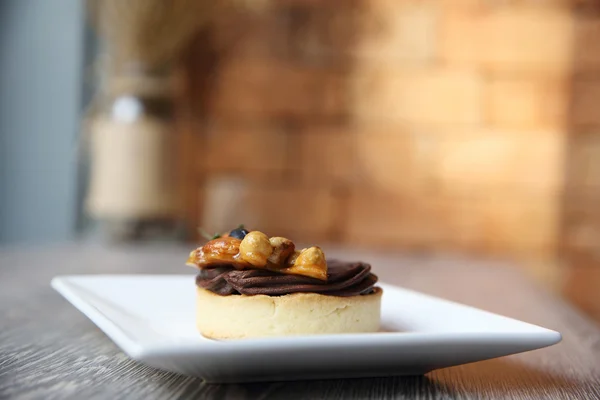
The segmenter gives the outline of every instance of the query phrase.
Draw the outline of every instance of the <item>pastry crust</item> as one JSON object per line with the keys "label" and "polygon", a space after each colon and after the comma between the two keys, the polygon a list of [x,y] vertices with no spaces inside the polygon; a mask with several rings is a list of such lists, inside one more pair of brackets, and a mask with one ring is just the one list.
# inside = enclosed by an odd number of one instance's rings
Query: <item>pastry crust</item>
{"label": "pastry crust", "polygon": [[379,331],[382,288],[375,287],[372,294],[347,297],[330,296],[314,293],[296,293],[280,296],[257,295],[253,296],[239,295],[222,296],[205,289],[197,288],[197,329],[206,337],[217,339],[230,339],[301,335],[349,333],[374,332]]}

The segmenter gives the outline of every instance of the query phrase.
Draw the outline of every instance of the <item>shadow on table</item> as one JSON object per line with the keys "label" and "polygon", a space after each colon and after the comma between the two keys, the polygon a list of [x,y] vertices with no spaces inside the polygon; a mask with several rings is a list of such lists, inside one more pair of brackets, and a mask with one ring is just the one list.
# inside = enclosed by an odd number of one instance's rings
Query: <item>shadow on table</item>
{"label": "shadow on table", "polygon": [[312,381],[218,385],[201,384],[202,388],[194,387],[188,388],[205,399],[299,399],[309,398],[313,399],[328,398],[346,399],[387,398],[451,398],[471,395],[476,398],[503,398],[509,395],[525,394],[533,398],[550,397],[554,395],[558,398],[568,397],[586,391],[585,382],[581,382],[536,369],[516,361],[497,359],[437,371],[425,376]]}

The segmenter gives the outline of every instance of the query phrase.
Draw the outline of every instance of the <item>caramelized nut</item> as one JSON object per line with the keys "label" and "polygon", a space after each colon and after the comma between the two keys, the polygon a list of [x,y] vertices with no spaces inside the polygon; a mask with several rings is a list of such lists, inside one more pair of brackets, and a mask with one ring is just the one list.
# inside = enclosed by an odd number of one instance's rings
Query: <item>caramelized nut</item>
{"label": "caramelized nut", "polygon": [[307,266],[325,266],[326,264],[325,256],[322,250],[318,247],[310,247],[302,250],[300,254],[294,262],[294,266],[298,266],[302,265]]}
{"label": "caramelized nut", "polygon": [[286,269],[285,273],[304,275],[323,280],[327,280],[327,265],[324,253],[319,247],[311,247],[307,249],[303,249],[295,259],[293,266]]}
{"label": "caramelized nut", "polygon": [[268,240],[273,248],[273,253],[268,258],[269,262],[278,266],[284,267],[287,260],[290,256],[294,253],[295,247],[294,243],[290,240],[286,238],[280,237],[272,237]]}
{"label": "caramelized nut", "polygon": [[240,258],[256,267],[264,267],[267,263],[267,259],[273,252],[273,248],[270,243],[268,237],[264,233],[257,231],[252,231],[247,234],[241,242],[239,249]]}
{"label": "caramelized nut", "polygon": [[264,233],[257,231],[250,231],[242,240],[232,236],[224,236],[210,241],[190,253],[187,264],[201,269],[225,265],[232,266],[237,269],[254,268],[263,268],[285,274],[305,276],[327,281],[327,263],[322,250],[318,247],[313,247],[297,251],[293,242],[285,237],[273,237],[269,239]]}
{"label": "caramelized nut", "polygon": [[222,264],[231,264],[237,267],[242,267],[247,266],[247,262],[241,262],[236,257],[239,251],[241,240],[231,237],[221,237],[208,242],[203,246],[191,252],[187,264],[202,268],[209,265]]}
{"label": "caramelized nut", "polygon": [[287,261],[288,266],[293,266],[298,258],[302,251],[306,250],[307,249],[302,249],[301,251],[295,250],[290,256]]}
{"label": "caramelized nut", "polygon": [[216,257],[223,256],[228,256],[233,257],[239,252],[239,248],[241,244],[241,240],[233,237],[222,237],[212,240],[208,242],[202,247],[202,251],[206,254],[210,254]]}

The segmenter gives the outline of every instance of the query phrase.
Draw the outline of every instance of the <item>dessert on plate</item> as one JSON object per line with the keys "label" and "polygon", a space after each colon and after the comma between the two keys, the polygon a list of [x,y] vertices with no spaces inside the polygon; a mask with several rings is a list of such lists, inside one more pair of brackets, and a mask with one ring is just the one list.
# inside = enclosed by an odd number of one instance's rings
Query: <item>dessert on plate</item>
{"label": "dessert on plate", "polygon": [[382,289],[376,286],[377,276],[371,273],[371,265],[361,262],[345,262],[337,260],[327,260],[322,250],[317,246],[298,250],[292,241],[283,237],[270,237],[259,231],[250,231],[241,226],[225,234],[215,236],[205,244],[191,252],[187,264],[200,269],[196,278],[197,302],[196,324],[200,333],[209,338],[224,339],[296,335],[373,332],[379,330]]}

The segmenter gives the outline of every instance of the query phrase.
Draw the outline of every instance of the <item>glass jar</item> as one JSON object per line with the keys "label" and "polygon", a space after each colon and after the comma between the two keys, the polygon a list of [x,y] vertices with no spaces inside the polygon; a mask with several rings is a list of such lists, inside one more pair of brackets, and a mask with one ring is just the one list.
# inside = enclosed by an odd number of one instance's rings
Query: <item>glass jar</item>
{"label": "glass jar", "polygon": [[181,214],[181,189],[178,171],[178,137],[174,123],[174,101],[172,93],[172,81],[166,71],[155,71],[137,67],[127,69],[120,74],[111,76],[96,100],[93,110],[87,119],[90,157],[90,174],[86,204],[87,211],[99,224],[104,233],[114,240],[127,240],[160,236],[171,236],[179,231],[179,218]]}

